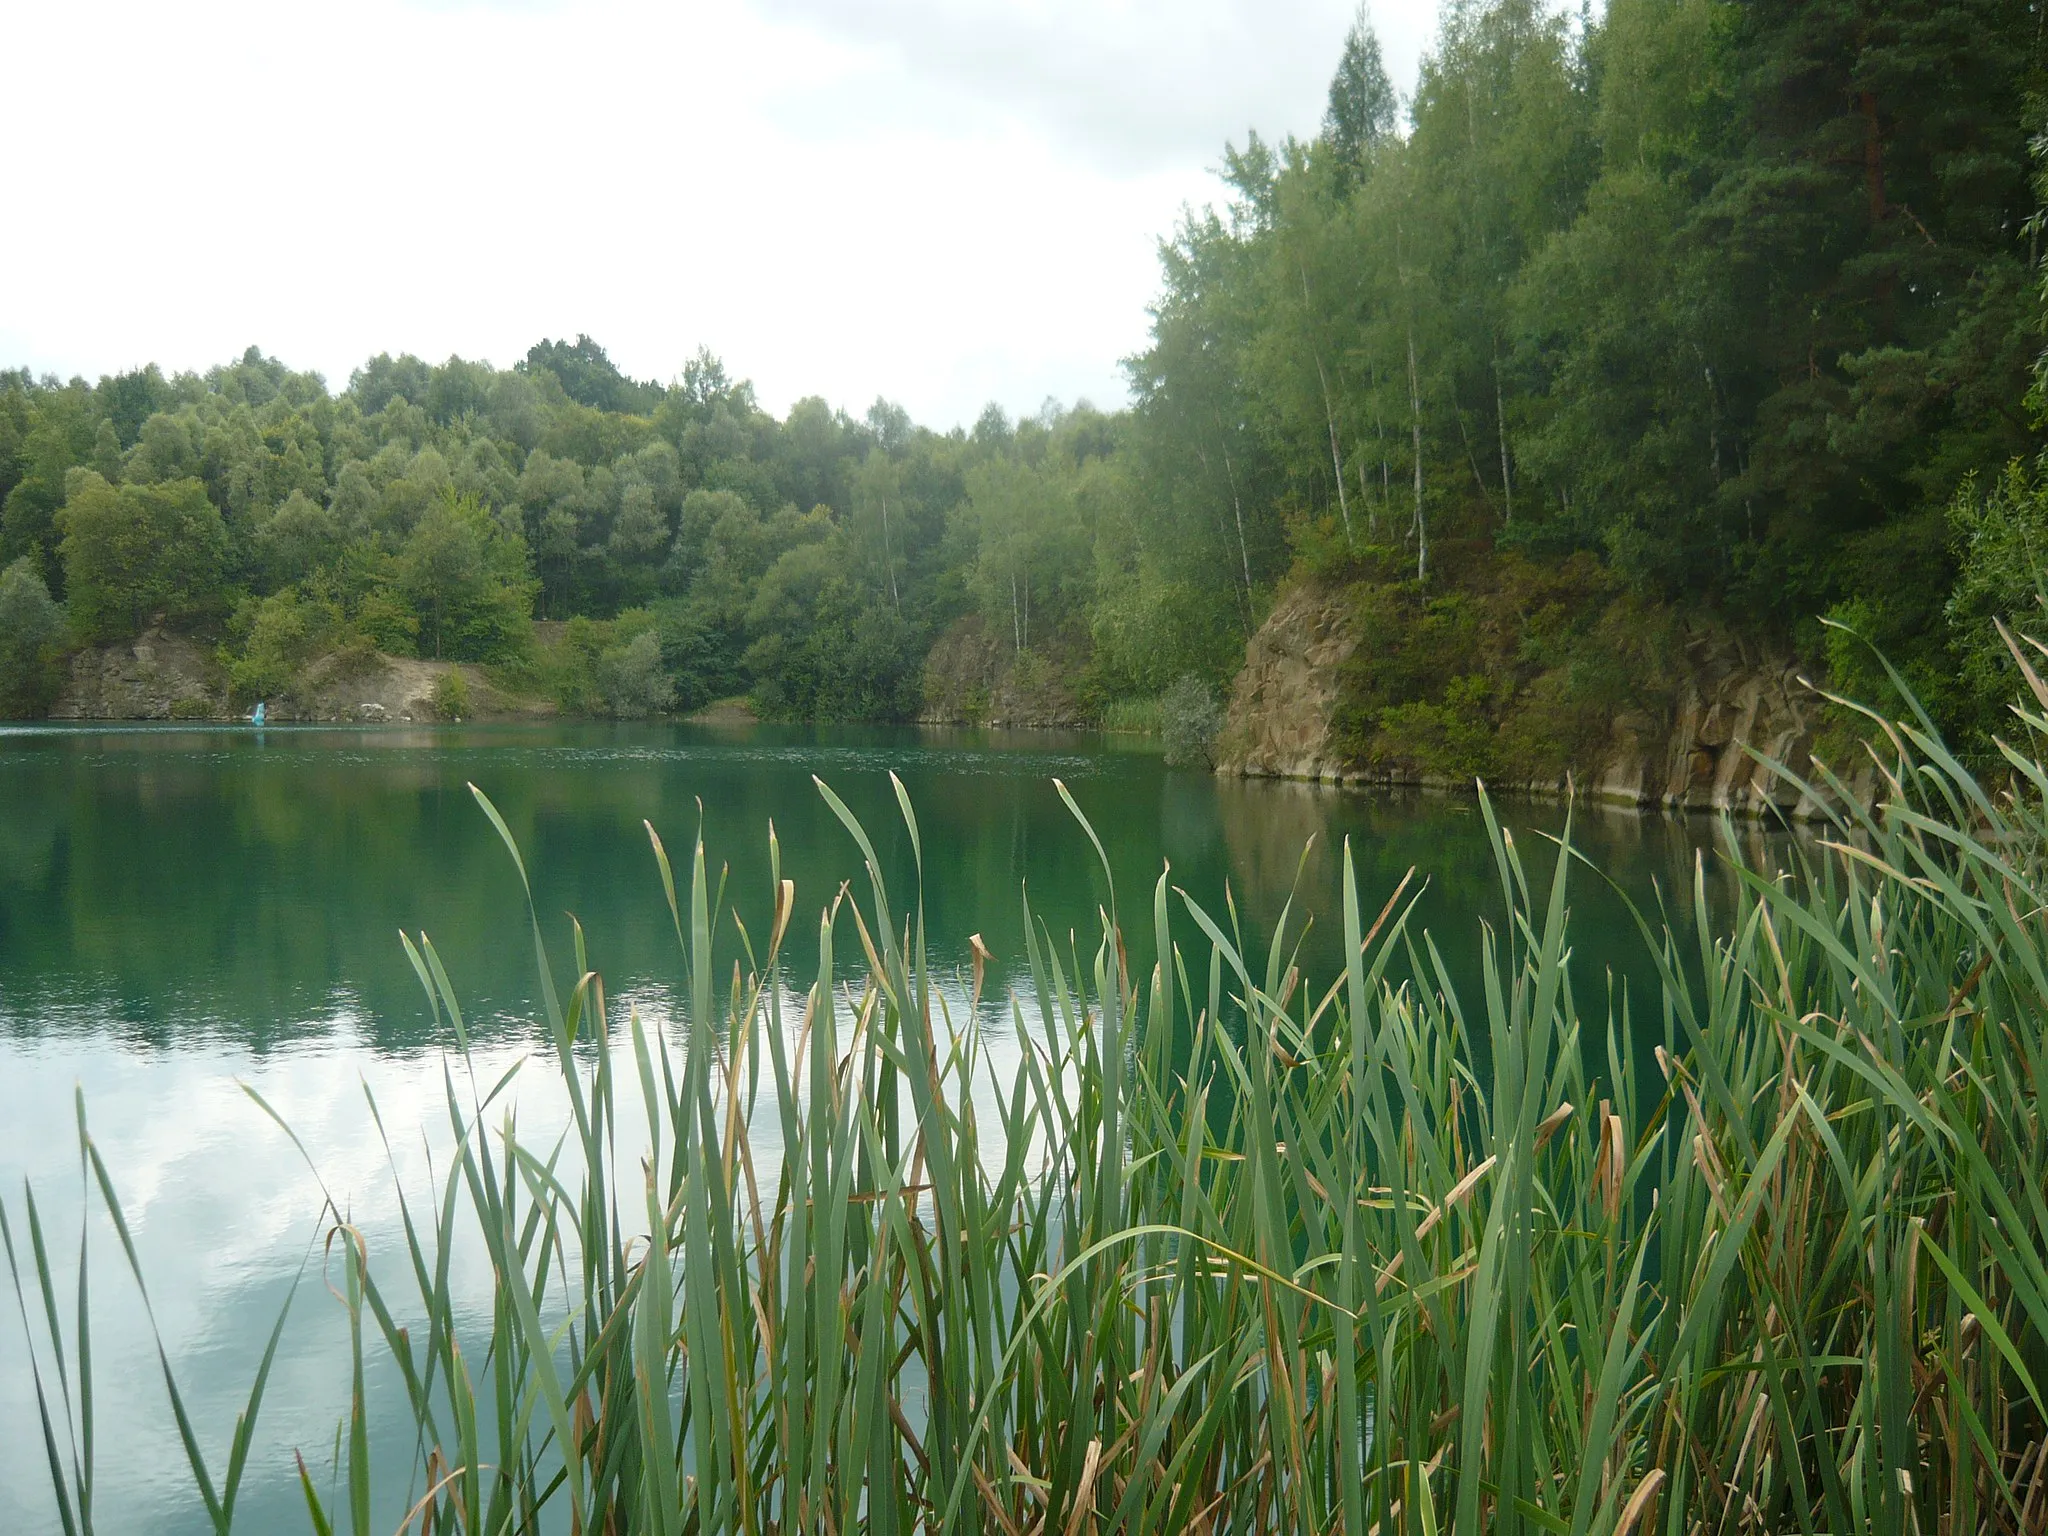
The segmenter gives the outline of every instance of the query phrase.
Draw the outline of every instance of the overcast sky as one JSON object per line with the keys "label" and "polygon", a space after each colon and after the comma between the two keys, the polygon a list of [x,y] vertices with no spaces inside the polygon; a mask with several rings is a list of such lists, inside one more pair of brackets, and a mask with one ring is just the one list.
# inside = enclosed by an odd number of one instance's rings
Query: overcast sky
{"label": "overcast sky", "polygon": [[[15,140],[0,261],[0,364],[93,377],[153,360],[172,370],[205,367],[255,345],[340,386],[376,350],[514,362],[539,336],[590,333],[632,375],[667,380],[707,344],[777,412],[807,393],[859,412],[881,394],[936,427],[972,419],[989,399],[1026,414],[1047,398],[1123,399],[1119,359],[1141,347],[1157,282],[1156,244],[1185,204],[1213,201],[1223,141],[1314,132],[1355,0],[311,0],[73,0],[0,5],[0,42]],[[1436,0],[1375,0],[1371,14],[1404,95],[1435,28]]]}

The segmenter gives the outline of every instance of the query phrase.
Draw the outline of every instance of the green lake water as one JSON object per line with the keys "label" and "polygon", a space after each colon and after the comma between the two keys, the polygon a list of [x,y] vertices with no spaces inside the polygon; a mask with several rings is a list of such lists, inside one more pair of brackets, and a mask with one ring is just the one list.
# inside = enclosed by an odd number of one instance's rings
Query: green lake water
{"label": "green lake water", "polygon": [[[1456,977],[1473,972],[1481,923],[1505,912],[1478,805],[1466,799],[1347,792],[1166,770],[1152,744],[1094,735],[897,729],[568,725],[429,729],[0,729],[0,1195],[18,1217],[24,1178],[36,1185],[71,1326],[81,1209],[74,1089],[122,1195],[148,1275],[158,1323],[216,1475],[274,1312],[317,1236],[318,1186],[302,1160],[238,1085],[255,1087],[286,1117],[377,1253],[394,1235],[393,1173],[417,1189],[431,1176],[424,1146],[440,1128],[444,1051],[397,934],[425,929],[448,967],[493,1073],[523,1057],[538,1041],[534,962],[516,872],[465,786],[490,794],[523,848],[549,943],[566,981],[573,912],[614,1005],[665,1026],[680,1016],[681,964],[643,822],[651,822],[681,864],[700,825],[742,921],[766,931],[769,824],[798,893],[798,936],[861,864],[853,843],[811,781],[827,781],[869,828],[899,903],[913,888],[911,850],[887,775],[901,775],[923,830],[923,893],[935,967],[958,976],[977,932],[995,955],[983,1024],[998,1039],[1010,1029],[1002,993],[1023,966],[1023,889],[1045,928],[1091,952],[1106,888],[1095,855],[1052,783],[1063,780],[1106,843],[1135,954],[1149,963],[1150,895],[1164,862],[1191,897],[1221,914],[1227,885],[1258,950],[1298,879],[1310,978],[1335,967],[1339,849],[1350,838],[1370,912],[1412,867],[1428,880],[1417,911]],[[100,1529],[141,1533],[203,1530],[142,1318],[109,1225],[90,1220]],[[270,1385],[239,1529],[304,1530],[290,1456],[297,1446],[324,1482],[348,1385],[346,1318],[319,1281],[317,1248]],[[1715,845],[1714,823],[1582,810],[1574,838],[1632,897],[1686,907],[1696,853]],[[54,1531],[27,1353],[11,1287],[0,1279],[0,1533]],[[1597,1010],[1616,976],[1656,1015],[1637,931],[1618,894],[1586,875],[1574,892],[1574,985]],[[1533,865],[1547,871],[1563,808],[1518,802],[1501,809]],[[403,1471],[404,1438],[373,1392],[370,1423],[381,1454]],[[490,1273],[470,1255],[454,1276],[465,1305],[488,1306]],[[539,1062],[520,1111],[544,1123],[553,1106]],[[405,1488],[380,1489],[380,1527],[397,1525]],[[807,986],[813,957],[792,941],[790,982]],[[363,1101],[373,1091],[393,1143],[388,1155]]]}

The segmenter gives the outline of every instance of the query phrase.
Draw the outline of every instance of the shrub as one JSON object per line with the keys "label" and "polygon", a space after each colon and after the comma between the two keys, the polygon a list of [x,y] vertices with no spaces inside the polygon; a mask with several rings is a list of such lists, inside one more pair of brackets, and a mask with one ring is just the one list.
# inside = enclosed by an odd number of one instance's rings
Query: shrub
{"label": "shrub", "polygon": [[1458,782],[1492,777],[1496,770],[1495,724],[1490,712],[1495,690],[1485,677],[1471,676],[1452,679],[1439,701],[1418,701],[1390,706],[1381,713],[1374,749],[1375,759],[1419,771],[1440,773]]}
{"label": "shrub", "polygon": [[440,675],[433,686],[432,701],[436,715],[443,720],[456,720],[471,712],[471,698],[466,679],[460,671],[452,670]]}
{"label": "shrub", "polygon": [[410,657],[416,654],[420,623],[418,616],[400,600],[384,592],[372,591],[363,596],[354,611],[354,625],[371,643],[376,650],[389,655]]}
{"label": "shrub", "polygon": [[594,714],[602,708],[601,692],[597,682],[597,662],[613,640],[613,624],[576,615],[563,625],[558,639],[553,644],[538,648],[534,656],[533,679],[564,714]]}
{"label": "shrub", "polygon": [[661,644],[655,631],[643,630],[626,644],[605,649],[597,661],[597,683],[609,712],[620,717],[643,717],[664,712],[674,705],[677,687],[663,668]]}
{"label": "shrub", "polygon": [[351,633],[334,653],[330,666],[329,675],[338,682],[354,682],[383,671],[386,664],[373,640],[367,634]]}
{"label": "shrub", "polygon": [[1157,697],[1185,671],[1207,678],[1228,678],[1243,661],[1245,634],[1239,623],[1242,614],[1236,594],[1134,574],[1105,589],[1090,618],[1090,654],[1082,684],[1083,692],[1101,701],[1138,697]]}
{"label": "shrub", "polygon": [[236,611],[219,658],[227,668],[230,696],[235,703],[245,705],[262,699],[288,696],[296,690],[303,667],[329,639],[339,617],[323,604],[304,600],[297,591],[289,589],[266,598],[245,600]]}
{"label": "shrub", "polygon": [[[1961,566],[1947,610],[1962,685],[1971,697],[1977,727],[1987,733],[2007,726],[2006,707],[2016,683],[2016,670],[1991,621],[2038,629],[2043,604],[2048,601],[2048,460],[2032,464],[2016,460],[1986,488],[1973,477],[1962,486],[1950,505],[1949,519]],[[1829,652],[1831,681],[1838,687],[1853,687],[1864,680],[1837,671],[1837,652],[1867,660],[1868,647],[1848,645],[1835,636]],[[1909,682],[1918,688],[1922,680],[1909,675]],[[1881,642],[1884,636],[1867,634],[1867,638]]]}
{"label": "shrub", "polygon": [[57,662],[65,632],[64,612],[51,597],[33,556],[22,556],[0,572],[0,717],[42,716],[56,695],[59,679]]}
{"label": "shrub", "polygon": [[1190,674],[1182,676],[1161,698],[1159,717],[1166,764],[1172,767],[1213,768],[1215,747],[1222,723],[1222,714],[1214,694],[1207,684]]}
{"label": "shrub", "polygon": [[1455,780],[1501,776],[1517,782],[1554,782],[1597,765],[1620,713],[1660,711],[1669,702],[1671,665],[1687,634],[1670,608],[1631,597],[1588,555],[1543,567],[1513,552],[1474,565],[1469,587],[1433,595],[1409,583],[1360,581],[1344,591],[1352,626],[1365,640],[1339,668],[1340,694],[1333,720],[1336,749],[1344,756],[1404,773],[1439,775]]}
{"label": "shrub", "polygon": [[653,612],[665,668],[676,681],[678,709],[688,710],[743,693],[748,683],[740,660],[744,650],[741,635],[721,624],[712,604],[670,598],[656,605]]}

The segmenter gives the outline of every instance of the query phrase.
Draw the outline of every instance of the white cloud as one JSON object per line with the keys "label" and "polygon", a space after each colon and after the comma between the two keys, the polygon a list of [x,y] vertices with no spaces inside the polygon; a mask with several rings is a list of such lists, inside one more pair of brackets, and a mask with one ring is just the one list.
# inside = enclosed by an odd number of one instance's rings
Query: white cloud
{"label": "white cloud", "polygon": [[[939,426],[971,418],[987,398],[1027,412],[1046,396],[1121,399],[1119,359],[1141,345],[1157,277],[1155,245],[1184,203],[1207,201],[1224,139],[1314,131],[1351,0],[760,0],[724,6],[632,0],[362,0],[287,7],[223,0],[182,8],[106,0],[69,6],[15,6],[0,25],[19,149],[10,167],[16,226],[0,250],[0,363],[91,375],[154,360],[174,369],[206,367],[254,343],[339,385],[375,350],[515,359],[540,335],[594,334],[630,372],[666,379],[703,343],[756,381],[771,408],[812,392],[857,410],[882,393]],[[1397,80],[1408,81],[1434,20],[1433,0],[1381,1],[1375,12]]]}

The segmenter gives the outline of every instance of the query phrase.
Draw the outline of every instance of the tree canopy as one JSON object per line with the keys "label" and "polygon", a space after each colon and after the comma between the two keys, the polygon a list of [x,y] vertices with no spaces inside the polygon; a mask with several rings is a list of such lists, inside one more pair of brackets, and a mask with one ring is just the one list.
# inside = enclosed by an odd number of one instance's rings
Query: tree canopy
{"label": "tree canopy", "polygon": [[1526,0],[1451,0],[1412,97],[1399,99],[1363,12],[1334,63],[1319,135],[1225,146],[1219,205],[1190,211],[1161,244],[1161,288],[1125,410],[1057,406],[934,432],[884,400],[857,416],[813,396],[775,417],[719,359],[699,352],[666,384],[629,378],[591,336],[541,340],[511,367],[379,353],[338,392],[254,348],[201,375],[142,369],[90,383],[0,373],[0,564],[35,576],[78,640],[113,640],[155,621],[217,631],[234,656],[318,608],[320,644],[353,634],[384,648],[535,666],[532,623],[582,623],[561,697],[609,709],[607,689],[685,708],[742,692],[771,712],[815,718],[908,717],[926,706],[925,659],[946,634],[975,637],[974,654],[1057,674],[1087,709],[1161,694],[1183,676],[1221,686],[1283,585],[1308,578],[1340,591],[1377,638],[1344,679],[1347,743],[1362,758],[1447,771],[1553,773],[1590,748],[1622,702],[1655,694],[1703,625],[1794,650],[1860,688],[1887,684],[1825,618],[1877,642],[1954,722],[1982,725],[1994,684],[1956,617],[2020,600],[1987,571],[2028,522],[2041,448],[2039,222],[2029,145],[2044,99],[2039,18],[2025,0],[1612,0],[1597,17]]}

